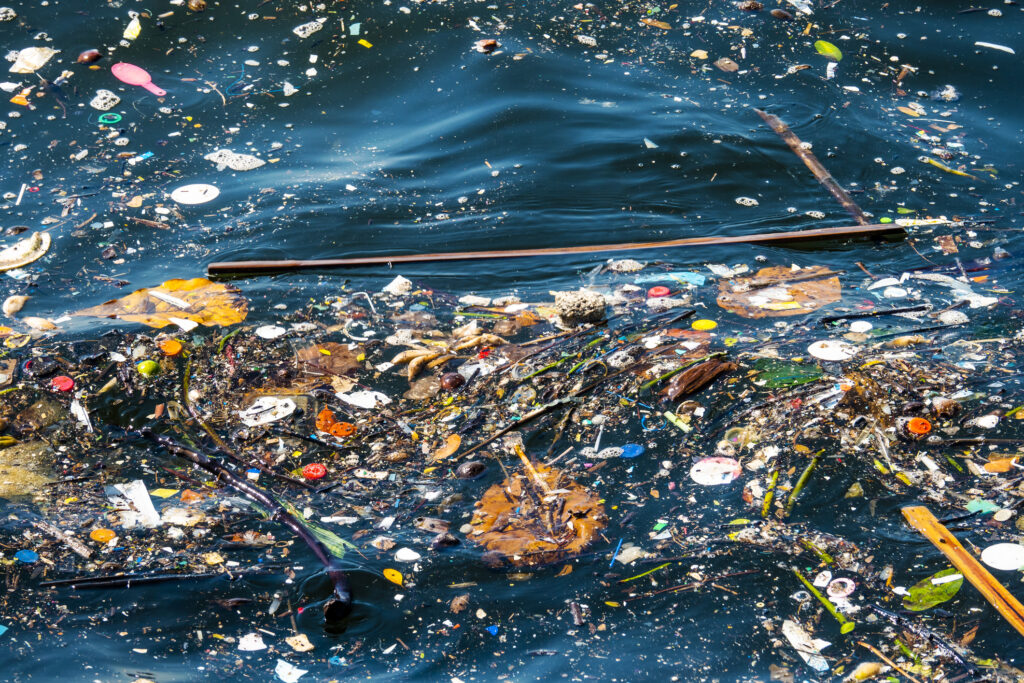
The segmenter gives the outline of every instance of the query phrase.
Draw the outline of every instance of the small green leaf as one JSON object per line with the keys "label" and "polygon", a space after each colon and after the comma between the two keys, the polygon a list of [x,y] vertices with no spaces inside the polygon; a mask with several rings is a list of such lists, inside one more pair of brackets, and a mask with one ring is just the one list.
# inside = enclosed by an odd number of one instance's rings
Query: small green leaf
{"label": "small green leaf", "polygon": [[818,53],[823,55],[837,62],[841,61],[843,56],[841,50],[833,44],[827,41],[819,40],[814,43],[814,46]]}
{"label": "small green leaf", "polygon": [[[913,611],[923,611],[942,603],[954,597],[963,584],[963,577],[956,568],[948,568],[932,575],[920,581],[909,589],[909,595],[905,596],[903,600],[904,607]],[[954,575],[958,575],[957,579],[935,584],[934,580]]]}

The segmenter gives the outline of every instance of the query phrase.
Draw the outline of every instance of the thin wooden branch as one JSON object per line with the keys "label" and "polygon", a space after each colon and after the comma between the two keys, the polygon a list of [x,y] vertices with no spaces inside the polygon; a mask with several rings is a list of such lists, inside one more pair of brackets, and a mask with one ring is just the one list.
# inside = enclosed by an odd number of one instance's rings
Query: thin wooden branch
{"label": "thin wooden branch", "polygon": [[804,147],[803,142],[779,118],[760,109],[755,109],[756,113],[779,135],[812,172],[819,181],[851,215],[858,224],[867,225],[868,221],[863,212],[844,189],[840,186],[810,150]]}
{"label": "thin wooden branch", "polygon": [[828,239],[904,236],[903,228],[895,223],[837,227],[733,236],[683,238],[664,241],[513,250],[412,254],[399,254],[328,259],[215,262],[208,265],[207,271],[210,276],[244,273],[273,272],[378,265],[496,259],[583,254],[734,244],[781,244]]}

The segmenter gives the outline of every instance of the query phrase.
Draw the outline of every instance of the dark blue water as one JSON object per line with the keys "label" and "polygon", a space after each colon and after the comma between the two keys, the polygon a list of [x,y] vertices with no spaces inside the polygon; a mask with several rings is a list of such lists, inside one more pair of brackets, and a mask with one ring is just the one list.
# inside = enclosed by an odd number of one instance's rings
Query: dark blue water
{"label": "dark blue water", "polygon": [[[1020,253],[1020,55],[974,44],[979,40],[1024,52],[1018,4],[993,5],[1002,13],[969,12],[967,3],[815,3],[813,16],[784,21],[725,2],[708,3],[378,2],[213,2],[200,14],[171,3],[64,2],[12,3],[18,18],[0,24],[4,52],[34,46],[61,50],[37,74],[51,83],[66,69],[71,78],[55,89],[32,74],[6,74],[14,95],[28,86],[31,108],[6,102],[0,119],[1,191],[9,194],[0,207],[0,226],[49,230],[54,244],[46,258],[0,283],[0,295],[31,294],[23,314],[52,318],[173,278],[201,277],[210,261],[345,256],[614,243],[850,225],[853,221],[752,109],[756,106],[782,117],[874,220],[954,216],[981,221],[958,231],[962,253],[945,255],[929,232],[912,228],[909,240],[833,242],[801,250],[737,245],[634,255],[696,269],[706,264],[824,265],[859,276],[856,261],[878,276],[991,256],[995,247]],[[372,569],[352,574],[360,605],[342,633],[325,629],[315,608],[294,617],[316,648],[299,657],[283,641],[293,624],[265,613],[273,593],[322,599],[328,590],[302,550],[291,585],[280,572],[236,583],[219,580],[95,592],[34,592],[26,572],[6,592],[0,665],[9,680],[272,680],[278,654],[310,672],[303,681],[371,677],[399,680],[767,680],[779,635],[761,624],[791,611],[792,578],[776,557],[738,550],[699,568],[706,575],[748,572],[711,589],[625,601],[617,580],[654,566],[636,565],[606,579],[611,548],[601,546],[562,578],[557,567],[513,578],[486,569],[468,547],[423,564],[413,586],[397,591]],[[436,291],[546,299],[548,290],[576,288],[605,257],[585,256],[408,266],[400,273]],[[832,505],[853,481],[850,474],[822,484],[802,521],[847,537],[919,578],[943,566],[928,545],[903,530],[895,502]],[[341,272],[236,279],[252,304],[248,323],[274,322],[277,303],[292,309],[350,290],[378,290],[400,271],[369,267]],[[634,472],[620,468],[605,481],[609,505],[635,505],[623,492],[632,486],[640,502],[636,526],[605,533],[641,543],[659,517],[681,520],[694,505],[698,521],[719,502],[740,516],[740,493],[649,500],[645,480],[659,469],[654,459]],[[1021,662],[1020,638],[989,609],[974,644],[978,656]],[[977,319],[1002,330],[1015,328],[1017,270],[999,275],[1008,303]],[[114,80],[109,67],[120,60],[145,67],[166,98]],[[254,155],[268,163],[248,172],[221,170],[204,156],[222,148]],[[60,339],[89,338],[126,324],[78,317],[61,322]],[[177,205],[168,193],[188,183],[212,183],[221,195],[207,205]],[[100,87],[120,95],[119,122],[104,126],[88,103]],[[277,651],[239,652],[235,639],[258,628]],[[833,42],[844,53],[832,76],[813,42]],[[918,160],[936,147],[951,152],[943,163],[975,178],[953,174]],[[119,46],[132,13],[143,13],[139,38]],[[452,615],[446,603],[465,591],[473,595],[468,611]],[[95,48],[107,55],[91,67],[74,63],[80,51]],[[302,40],[291,29],[321,17],[323,29]],[[588,625],[574,627],[568,601],[585,605]],[[837,643],[843,638],[826,616],[816,635]],[[640,593],[687,581],[685,568]],[[474,42],[493,37],[501,46],[489,55],[474,50]],[[245,596],[255,602],[226,610],[212,601]],[[3,543],[5,563],[20,542],[8,534]],[[9,515],[33,514],[27,501],[15,501]],[[713,64],[728,55],[740,68],[730,73]],[[707,290],[703,315],[714,317],[714,290]],[[955,608],[986,607],[974,593]],[[395,509],[416,504],[395,489]],[[639,20],[667,22],[667,32]],[[970,328],[963,336],[998,336]],[[938,96],[950,84],[957,98]],[[467,501],[480,492],[466,484]]]}

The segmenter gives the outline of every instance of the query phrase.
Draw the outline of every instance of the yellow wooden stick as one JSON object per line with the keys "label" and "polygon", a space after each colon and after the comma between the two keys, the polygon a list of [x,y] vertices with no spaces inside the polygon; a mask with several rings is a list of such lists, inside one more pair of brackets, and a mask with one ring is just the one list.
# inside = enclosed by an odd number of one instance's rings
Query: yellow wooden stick
{"label": "yellow wooden stick", "polygon": [[1020,634],[1024,636],[1024,606],[970,554],[945,526],[941,524],[927,508],[922,506],[902,507],[902,513],[910,525],[929,539],[951,562],[985,598]]}

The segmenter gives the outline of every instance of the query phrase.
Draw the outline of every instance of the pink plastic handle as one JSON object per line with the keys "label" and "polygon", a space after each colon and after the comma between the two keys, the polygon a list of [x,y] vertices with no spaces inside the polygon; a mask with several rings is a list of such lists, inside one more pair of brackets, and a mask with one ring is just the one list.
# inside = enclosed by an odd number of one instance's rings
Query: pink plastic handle
{"label": "pink plastic handle", "polygon": [[157,86],[151,81],[146,82],[141,84],[143,88],[159,97],[162,97],[166,95],[166,91],[162,89]]}

